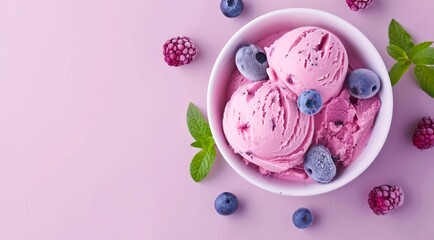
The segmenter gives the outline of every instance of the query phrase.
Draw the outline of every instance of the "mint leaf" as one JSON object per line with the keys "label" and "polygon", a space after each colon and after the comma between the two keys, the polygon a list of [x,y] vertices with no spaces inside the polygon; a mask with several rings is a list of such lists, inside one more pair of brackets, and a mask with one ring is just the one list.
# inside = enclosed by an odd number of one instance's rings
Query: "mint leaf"
{"label": "mint leaf", "polygon": [[198,108],[192,103],[190,103],[188,107],[187,114],[187,123],[189,131],[193,138],[197,140],[212,136],[208,122],[206,120]]}
{"label": "mint leaf", "polygon": [[389,25],[388,33],[389,37],[389,41],[390,45],[395,45],[403,49],[407,53],[411,52],[410,51],[414,46],[414,44],[411,35],[394,19],[393,18],[391,22]]}
{"label": "mint leaf", "polygon": [[390,56],[396,60],[404,60],[408,59],[408,58],[405,51],[401,48],[396,45],[392,44],[387,47],[387,51]]}
{"label": "mint leaf", "polygon": [[395,63],[391,69],[390,69],[389,74],[391,81],[393,87],[408,69],[411,64],[411,61],[409,60],[400,60]]}
{"label": "mint leaf", "polygon": [[434,66],[427,66],[430,65],[434,65],[434,48],[430,47],[433,43],[431,40],[414,45],[412,38],[408,32],[393,18],[389,25],[388,31],[389,39],[389,45],[387,49],[389,55],[398,61],[393,65],[389,72],[389,75],[391,80],[392,86],[396,84],[408,69],[413,62],[416,66],[414,69],[414,73],[421,88],[429,95],[434,98]]}
{"label": "mint leaf", "polygon": [[197,148],[203,148],[204,142],[203,144],[203,140],[199,140],[190,144],[192,145],[190,146]]}
{"label": "mint leaf", "polygon": [[418,65],[414,68],[414,72],[417,80],[422,89],[430,96],[434,99],[434,66],[430,66]]}
{"label": "mint leaf", "polygon": [[209,138],[200,139],[192,143],[191,146],[196,148],[200,148],[208,150],[212,148],[214,148],[213,147],[215,143],[213,138],[211,137],[207,137]]}
{"label": "mint leaf", "polygon": [[212,166],[216,156],[216,152],[214,148],[213,148],[209,150],[202,150],[194,156],[194,157],[190,165],[190,174],[195,182],[199,182],[205,178],[209,172]]}
{"label": "mint leaf", "polygon": [[198,182],[202,180],[206,177],[210,170],[216,157],[215,141],[214,140],[208,123],[198,108],[191,102],[188,107],[187,114],[187,123],[189,131],[193,137],[196,141],[191,144],[192,147],[199,148],[201,149],[193,158],[190,164],[190,174],[194,181]]}
{"label": "mint leaf", "polygon": [[414,55],[427,48],[432,45],[433,42],[432,41],[428,41],[426,42],[422,42],[416,45],[410,50],[409,55],[408,55],[410,59],[413,58]]}
{"label": "mint leaf", "polygon": [[426,48],[422,50],[416,54],[414,56],[412,59],[413,62],[418,65],[434,65],[434,48],[430,47],[431,48]]}

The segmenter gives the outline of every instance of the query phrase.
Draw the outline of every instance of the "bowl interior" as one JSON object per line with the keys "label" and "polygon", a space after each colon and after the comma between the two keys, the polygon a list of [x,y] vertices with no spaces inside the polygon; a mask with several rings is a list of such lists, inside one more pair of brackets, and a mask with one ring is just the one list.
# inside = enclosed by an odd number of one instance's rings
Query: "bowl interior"
{"label": "bowl interior", "polygon": [[[295,196],[303,196],[321,194],[339,188],[357,177],[371,164],[381,149],[386,139],[391,124],[393,103],[392,90],[387,70],[379,53],[370,41],[355,27],[342,19],[322,11],[310,9],[285,9],[266,14],[253,20],[235,33],[222,50],[216,61],[212,71],[208,88],[207,105],[209,122],[216,144],[223,156],[233,169],[248,181],[263,189],[280,194]],[[373,131],[368,143],[361,155],[346,168],[330,183],[326,184],[312,183],[306,184],[265,177],[255,170],[244,165],[241,157],[230,149],[224,135],[222,125],[222,118],[226,101],[226,93],[231,74],[235,68],[234,57],[236,51],[241,44],[248,43],[254,43],[269,35],[284,31],[284,32],[301,26],[318,26],[330,31],[340,38],[347,50],[350,66],[355,69],[361,67],[371,69],[381,77],[382,85],[379,94],[382,104],[377,116]]]}

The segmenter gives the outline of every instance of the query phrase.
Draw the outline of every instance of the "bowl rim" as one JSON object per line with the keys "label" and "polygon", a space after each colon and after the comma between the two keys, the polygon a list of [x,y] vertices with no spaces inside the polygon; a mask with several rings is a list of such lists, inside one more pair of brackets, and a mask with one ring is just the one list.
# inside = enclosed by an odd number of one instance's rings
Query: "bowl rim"
{"label": "bowl rim", "polygon": [[[381,125],[386,129],[375,136],[380,138],[377,142],[381,143],[370,153],[373,156],[365,164],[355,170],[353,174],[344,181],[340,181],[336,184],[321,184],[323,187],[318,188],[307,191],[301,191],[299,190],[293,191],[286,189],[284,190],[271,184],[269,180],[260,180],[247,174],[247,167],[241,168],[233,162],[232,156],[229,156],[227,143],[225,136],[220,133],[218,127],[218,119],[221,123],[222,116],[217,116],[216,111],[213,111],[213,101],[214,91],[217,86],[219,69],[222,64],[225,57],[232,47],[237,44],[238,39],[244,35],[252,27],[259,23],[270,20],[283,15],[292,14],[308,13],[322,19],[328,19],[334,22],[345,25],[344,27],[349,31],[357,35],[374,51],[375,56],[372,56],[373,59],[380,58],[382,72],[387,71],[384,61],[376,48],[368,38],[358,29],[353,25],[345,20],[333,14],[321,10],[306,8],[289,8],[270,12],[255,18],[240,28],[227,42],[220,52],[213,66],[210,76],[207,92],[207,113],[211,131],[218,149],[227,163],[243,178],[252,184],[258,187],[268,191],[283,195],[294,196],[312,196],[321,194],[335,190],[351,182],[364,172],[372,163],[376,159],[386,140],[391,126],[393,110],[393,93],[389,78],[387,74],[387,79],[382,79],[382,88],[386,93],[382,99],[382,108],[390,108],[390,111],[386,111],[385,120]],[[383,100],[387,100],[387,105],[383,106]]]}

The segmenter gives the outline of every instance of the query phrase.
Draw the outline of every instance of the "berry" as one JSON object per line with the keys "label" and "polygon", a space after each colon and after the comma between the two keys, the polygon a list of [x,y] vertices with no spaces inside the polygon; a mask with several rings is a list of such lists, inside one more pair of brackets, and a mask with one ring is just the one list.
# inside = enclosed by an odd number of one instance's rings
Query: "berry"
{"label": "berry", "polygon": [[336,173],[336,166],[332,158],[329,150],[325,147],[321,145],[317,145],[310,148],[307,153],[304,162],[304,168],[306,172],[311,178],[320,183],[328,183],[335,177]]}
{"label": "berry", "polygon": [[304,229],[308,227],[312,224],[313,220],[313,216],[311,212],[306,208],[298,208],[294,213],[292,219],[295,226],[300,229]]}
{"label": "berry", "polygon": [[390,185],[380,185],[382,186],[377,186],[373,188],[369,194],[368,203],[373,212],[377,215],[384,215],[403,205],[404,201],[404,193],[402,188]]}
{"label": "berry", "polygon": [[322,106],[322,98],[318,91],[312,90],[306,90],[302,92],[298,98],[297,102],[299,110],[303,113],[307,115],[313,115],[319,112]]}
{"label": "berry", "polygon": [[426,116],[421,119],[416,128],[413,135],[412,140],[413,144],[419,149],[428,149],[433,147],[434,145],[434,119],[428,116]]}
{"label": "berry", "polygon": [[346,0],[346,2],[352,11],[358,11],[360,9],[364,9],[368,7],[368,6],[372,4],[373,0]]}
{"label": "berry", "polygon": [[348,74],[347,79],[348,85],[351,95],[357,98],[362,99],[366,99],[371,97],[375,95],[379,90],[381,86],[381,82],[379,76],[370,70],[366,69],[357,69]]}
{"label": "berry", "polygon": [[264,80],[268,78],[266,70],[268,67],[268,63],[266,55],[262,49],[255,45],[251,44],[250,45],[244,46],[238,49],[235,58],[236,65],[240,73],[245,77],[250,80],[255,81]]}
{"label": "berry", "polygon": [[223,192],[217,197],[214,203],[214,206],[217,212],[221,215],[229,215],[233,213],[237,210],[238,205],[238,201],[237,197],[233,194],[229,192]]}
{"label": "berry", "polygon": [[243,10],[244,6],[242,0],[222,0],[220,4],[220,8],[222,12],[226,17],[233,18],[239,16]]}
{"label": "berry", "polygon": [[175,37],[170,39],[164,44],[163,49],[164,59],[169,66],[175,66],[175,67],[183,65],[188,64],[195,58],[197,51],[196,47],[193,41],[189,38],[184,36],[185,37]]}

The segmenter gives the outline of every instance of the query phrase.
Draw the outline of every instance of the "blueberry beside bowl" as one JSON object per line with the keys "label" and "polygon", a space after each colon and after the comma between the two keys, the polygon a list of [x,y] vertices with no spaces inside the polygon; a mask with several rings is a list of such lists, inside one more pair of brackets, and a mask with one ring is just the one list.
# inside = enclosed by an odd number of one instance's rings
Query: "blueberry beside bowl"
{"label": "blueberry beside bowl", "polygon": [[[336,16],[322,11],[310,9],[295,8],[280,10],[266,14],[251,21],[235,33],[227,43],[218,56],[211,73],[207,96],[208,119],[216,144],[224,158],[237,173],[251,183],[263,189],[280,194],[294,196],[304,196],[315,195],[328,192],[341,187],[358,177],[373,162],[380,151],[387,137],[391,123],[393,106],[392,88],[387,70],[381,57],[376,49],[366,36],[351,24]],[[363,67],[371,70],[379,75],[381,82],[381,87],[379,94],[382,105],[377,115],[372,134],[367,145],[361,154],[331,182],[327,184],[313,183],[298,183],[263,176],[256,170],[243,164],[242,158],[229,147],[222,130],[222,120],[226,99],[226,91],[230,80],[230,76],[236,67],[234,59],[235,53],[241,44],[254,43],[269,35],[283,31],[285,32],[298,27],[314,25],[329,30],[338,36],[347,49],[349,61],[353,68]]]}

